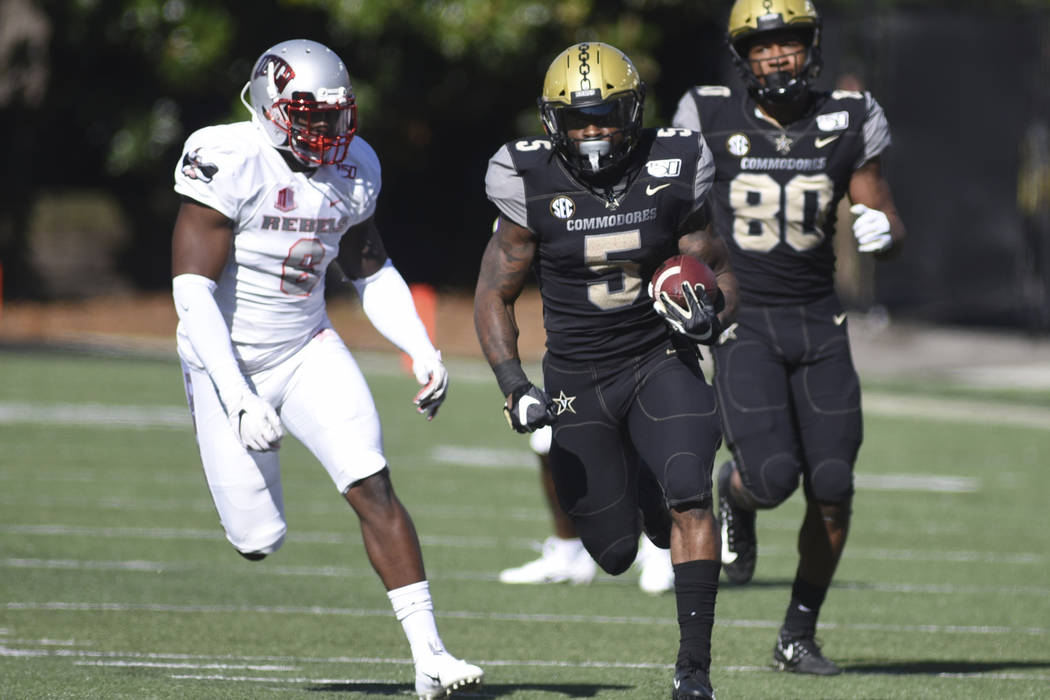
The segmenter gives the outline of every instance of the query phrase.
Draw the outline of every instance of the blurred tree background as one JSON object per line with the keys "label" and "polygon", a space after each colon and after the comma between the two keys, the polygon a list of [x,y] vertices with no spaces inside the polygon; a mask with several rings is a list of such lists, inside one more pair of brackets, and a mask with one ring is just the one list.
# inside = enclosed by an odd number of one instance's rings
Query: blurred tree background
{"label": "blurred tree background", "polygon": [[[484,197],[483,177],[488,159],[504,141],[540,130],[535,104],[551,58],[575,40],[604,40],[632,56],[649,87],[646,123],[667,123],[683,90],[694,84],[737,82],[724,53],[724,25],[730,2],[672,0],[276,0],[0,0],[0,125],[7,137],[0,192],[0,259],[5,297],[41,299],[166,288],[169,282],[170,232],[177,204],[171,180],[185,136],[204,125],[248,118],[238,98],[254,60],[268,47],[287,38],[308,37],[333,47],[350,67],[359,106],[361,134],[378,150],[384,169],[384,191],[377,216],[391,255],[408,280],[469,292],[495,211]],[[881,267],[871,288],[852,301],[863,308],[877,303],[919,318],[1046,329],[1047,293],[1050,149],[1047,128],[1050,7],[1045,0],[1006,0],[996,3],[824,0],[826,64],[822,88],[848,76],[872,91],[886,109],[896,142],[887,171],[912,238],[902,260]],[[984,270],[991,261],[1003,269],[991,279]]]}

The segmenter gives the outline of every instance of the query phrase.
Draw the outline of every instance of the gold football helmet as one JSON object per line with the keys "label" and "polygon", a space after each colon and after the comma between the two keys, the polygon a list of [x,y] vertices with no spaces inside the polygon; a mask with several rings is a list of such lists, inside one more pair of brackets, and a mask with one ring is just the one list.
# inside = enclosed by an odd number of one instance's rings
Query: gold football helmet
{"label": "gold football helmet", "polygon": [[[541,120],[555,150],[573,171],[585,175],[597,174],[621,163],[630,153],[637,142],[642,122],[645,88],[633,63],[623,52],[610,45],[597,42],[585,42],[571,46],[556,57],[547,71],[539,104]],[[612,127],[616,130],[593,138],[571,139],[567,132],[591,126]]]}
{"label": "gold football helmet", "polygon": [[[740,71],[749,91],[757,100],[771,102],[789,102],[799,98],[809,89],[809,83],[818,76],[822,65],[820,41],[822,21],[811,0],[736,0],[730,12],[727,36],[731,56],[734,63]],[[806,57],[797,74],[777,73],[767,76],[763,82],[757,78],[748,61],[748,51],[751,41],[760,35],[776,32],[798,32],[807,48]]]}

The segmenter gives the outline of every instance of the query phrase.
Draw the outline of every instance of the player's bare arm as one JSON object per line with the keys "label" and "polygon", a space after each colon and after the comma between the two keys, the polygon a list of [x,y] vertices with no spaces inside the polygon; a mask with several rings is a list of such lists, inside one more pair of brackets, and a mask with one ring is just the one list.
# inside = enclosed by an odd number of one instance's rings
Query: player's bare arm
{"label": "player's bare arm", "polygon": [[679,240],[679,251],[684,254],[688,254],[698,258],[704,262],[715,272],[719,289],[725,302],[724,308],[719,314],[719,319],[724,326],[732,322],[736,317],[738,305],[738,284],[729,262],[729,252],[724,240],[714,234],[710,223],[703,228],[683,235]]}
{"label": "player's bare arm", "polygon": [[172,248],[172,277],[182,274],[194,274],[203,276],[215,281],[219,279],[226,264],[233,236],[233,222],[219,211],[184,197],[174,226]]}
{"label": "player's bare arm", "polygon": [[531,432],[556,420],[551,397],[530,382],[521,367],[517,344],[518,330],[514,314],[514,304],[523,289],[536,248],[535,238],[531,231],[500,216],[496,230],[490,239],[483,256],[475,296],[475,325],[480,344],[505,398],[504,413],[510,427],[520,433]]}
{"label": "player's bare arm", "polygon": [[474,320],[480,344],[490,365],[494,367],[505,361],[519,359],[517,341],[519,333],[514,314],[514,304],[525,284],[536,249],[535,238],[531,231],[500,216],[496,230],[490,239],[483,254],[475,295]]}
{"label": "player's bare arm", "polygon": [[882,172],[880,158],[873,158],[855,171],[851,177],[849,184],[849,196],[854,205],[860,204],[885,215],[889,225],[889,235],[893,243],[885,251],[875,251],[880,258],[892,257],[899,253],[906,235],[906,230],[897,210],[889,185]]}
{"label": "player's bare arm", "polygon": [[368,277],[376,272],[383,266],[387,259],[387,254],[373,216],[368,219],[351,227],[343,237],[340,243],[339,264],[348,278],[357,279]]}

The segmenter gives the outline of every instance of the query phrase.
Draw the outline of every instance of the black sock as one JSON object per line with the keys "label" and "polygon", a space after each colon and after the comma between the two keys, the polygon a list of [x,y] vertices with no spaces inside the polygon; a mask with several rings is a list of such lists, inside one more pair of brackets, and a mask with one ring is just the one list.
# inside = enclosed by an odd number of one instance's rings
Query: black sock
{"label": "black sock", "polygon": [[800,579],[796,576],[792,590],[792,596],[786,614],[783,628],[788,637],[796,638],[812,636],[815,632],[817,619],[828,590],[827,586],[819,586]]}
{"label": "black sock", "polygon": [[709,673],[711,661],[711,639],[720,567],[720,561],[698,560],[674,565],[675,591],[680,631],[680,645],[676,667],[698,667]]}

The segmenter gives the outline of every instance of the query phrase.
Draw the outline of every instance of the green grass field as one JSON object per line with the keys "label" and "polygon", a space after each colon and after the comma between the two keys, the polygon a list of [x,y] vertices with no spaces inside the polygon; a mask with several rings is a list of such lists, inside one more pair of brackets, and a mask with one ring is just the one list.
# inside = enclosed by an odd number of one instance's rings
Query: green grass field
{"label": "green grass field", "polygon": [[[206,490],[174,359],[7,349],[0,359],[0,698],[329,698],[408,697],[412,679],[409,652],[382,588],[364,556],[355,519],[320,467],[296,441],[287,438],[282,454],[290,534],[281,552],[257,565],[242,560],[225,541]],[[858,492],[850,543],[822,615],[819,637],[845,674],[824,680],[771,672],[771,649],[789,594],[795,564],[794,539],[802,511],[799,496],[759,518],[760,557],[754,584],[719,591],[712,676],[719,698],[1050,698],[1050,401],[1045,393],[984,396],[955,386],[866,385],[866,439],[857,468]],[[677,642],[673,596],[649,597],[638,590],[636,571],[583,586],[513,587],[497,583],[496,572],[534,556],[532,546],[550,530],[528,441],[508,430],[498,409],[499,393],[486,368],[472,361],[449,362],[453,389],[437,420],[427,424],[410,407],[415,385],[391,355],[360,355],[383,417],[386,448],[397,488],[420,532],[442,634],[451,652],[483,665],[487,675],[483,698],[667,698]]]}

